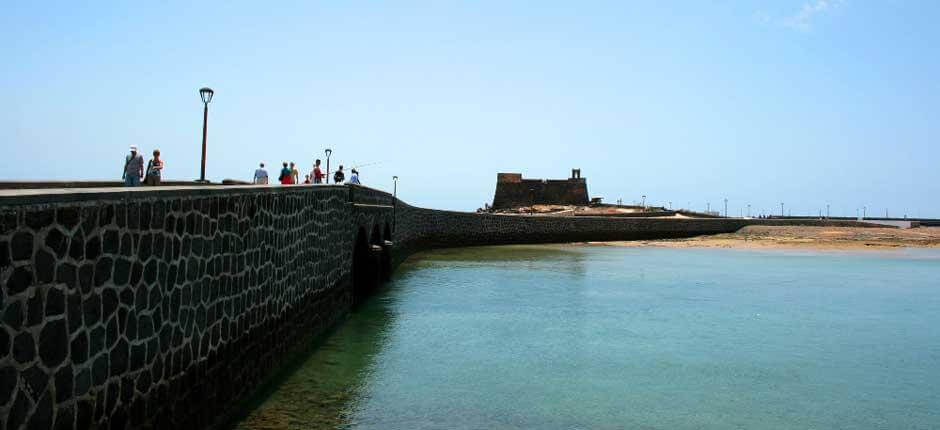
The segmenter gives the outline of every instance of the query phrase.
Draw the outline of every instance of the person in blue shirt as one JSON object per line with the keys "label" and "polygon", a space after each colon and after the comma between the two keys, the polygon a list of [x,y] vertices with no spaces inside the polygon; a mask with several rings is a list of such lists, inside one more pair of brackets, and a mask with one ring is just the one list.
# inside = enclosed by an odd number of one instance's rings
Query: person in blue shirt
{"label": "person in blue shirt", "polygon": [[346,183],[361,185],[358,172],[356,169],[352,169],[351,172],[351,176],[348,182]]}

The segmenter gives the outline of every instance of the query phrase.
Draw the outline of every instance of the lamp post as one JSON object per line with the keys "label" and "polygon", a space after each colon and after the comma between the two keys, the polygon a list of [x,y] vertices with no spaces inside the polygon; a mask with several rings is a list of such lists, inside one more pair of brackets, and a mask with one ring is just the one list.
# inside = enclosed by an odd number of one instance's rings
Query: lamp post
{"label": "lamp post", "polygon": [[332,151],[331,149],[327,148],[326,150],[325,148],[325,153],[327,162],[326,175],[326,182],[328,185],[330,178],[330,174],[329,176],[330,168],[330,158]]}
{"label": "lamp post", "polygon": [[782,201],[780,205],[781,207],[781,217],[785,216],[784,215],[784,204]]}
{"label": "lamp post", "polygon": [[862,219],[865,219],[867,216],[867,206],[863,206],[862,211],[863,209],[862,215]]}
{"label": "lamp post", "polygon": [[645,211],[646,206],[645,204],[646,196],[647,195],[642,195],[642,205]]}
{"label": "lamp post", "polygon": [[830,204],[827,203],[826,208],[826,218],[829,219],[830,217]]}
{"label": "lamp post", "polygon": [[750,218],[751,214],[751,205],[749,204],[747,204],[747,217]]}
{"label": "lamp post", "polygon": [[725,217],[728,217],[728,211],[727,207],[728,199],[726,198],[724,198],[724,207]]}
{"label": "lamp post", "polygon": [[207,137],[207,128],[208,106],[215,92],[210,88],[204,87],[199,90],[200,97],[204,104],[204,119],[203,126],[202,149],[200,178],[199,181],[203,183],[207,182],[205,178],[206,157]]}
{"label": "lamp post", "polygon": [[397,231],[397,185],[398,177],[396,174],[393,178],[393,233]]}

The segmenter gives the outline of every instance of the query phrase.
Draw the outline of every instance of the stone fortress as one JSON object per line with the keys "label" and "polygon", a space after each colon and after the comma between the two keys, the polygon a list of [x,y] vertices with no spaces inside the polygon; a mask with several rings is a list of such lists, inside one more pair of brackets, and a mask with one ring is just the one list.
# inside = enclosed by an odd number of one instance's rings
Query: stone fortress
{"label": "stone fortress", "polygon": [[[292,186],[204,186],[146,188],[90,188],[66,190],[0,190],[0,401],[0,429],[35,429],[212,428],[224,425],[238,403],[254,393],[295,352],[322,333],[389,277],[398,264],[414,252],[434,248],[483,245],[674,238],[735,231],[747,225],[865,225],[853,222],[793,220],[619,218],[604,217],[542,217],[454,212],[413,207],[384,192],[354,185]],[[505,180],[496,192],[509,199],[548,198],[557,194],[581,202],[587,198],[586,182],[579,176],[529,193],[529,182],[516,175]]]}
{"label": "stone fortress", "polygon": [[581,177],[579,169],[572,169],[571,177],[563,180],[525,179],[518,173],[498,173],[496,189],[492,205],[493,209],[506,209],[516,207],[544,204],[575,205],[585,206],[589,203],[586,179]]}

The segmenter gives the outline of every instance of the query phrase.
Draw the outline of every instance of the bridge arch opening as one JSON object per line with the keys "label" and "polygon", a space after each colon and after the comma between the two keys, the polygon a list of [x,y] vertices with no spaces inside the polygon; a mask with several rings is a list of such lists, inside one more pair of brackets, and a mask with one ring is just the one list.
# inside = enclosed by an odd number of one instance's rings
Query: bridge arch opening
{"label": "bridge arch opening", "polygon": [[388,222],[384,222],[384,229],[381,258],[381,270],[382,278],[385,282],[391,278],[392,270],[391,255],[392,251],[391,247],[392,241],[392,233]]}
{"label": "bridge arch opening", "polygon": [[376,272],[368,239],[368,235],[365,229],[360,227],[357,233],[353,250],[352,267],[352,277],[353,303],[357,305],[363,302],[375,287]]}

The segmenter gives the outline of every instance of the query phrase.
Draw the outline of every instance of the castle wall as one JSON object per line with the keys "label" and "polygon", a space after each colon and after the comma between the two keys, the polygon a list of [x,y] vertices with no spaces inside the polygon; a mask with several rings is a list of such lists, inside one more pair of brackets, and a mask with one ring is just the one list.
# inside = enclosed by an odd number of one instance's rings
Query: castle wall
{"label": "castle wall", "polygon": [[523,179],[520,174],[499,173],[498,176],[497,185],[493,201],[493,208],[502,209],[540,204],[588,205],[589,200],[586,182],[586,178],[573,178],[562,180]]}

